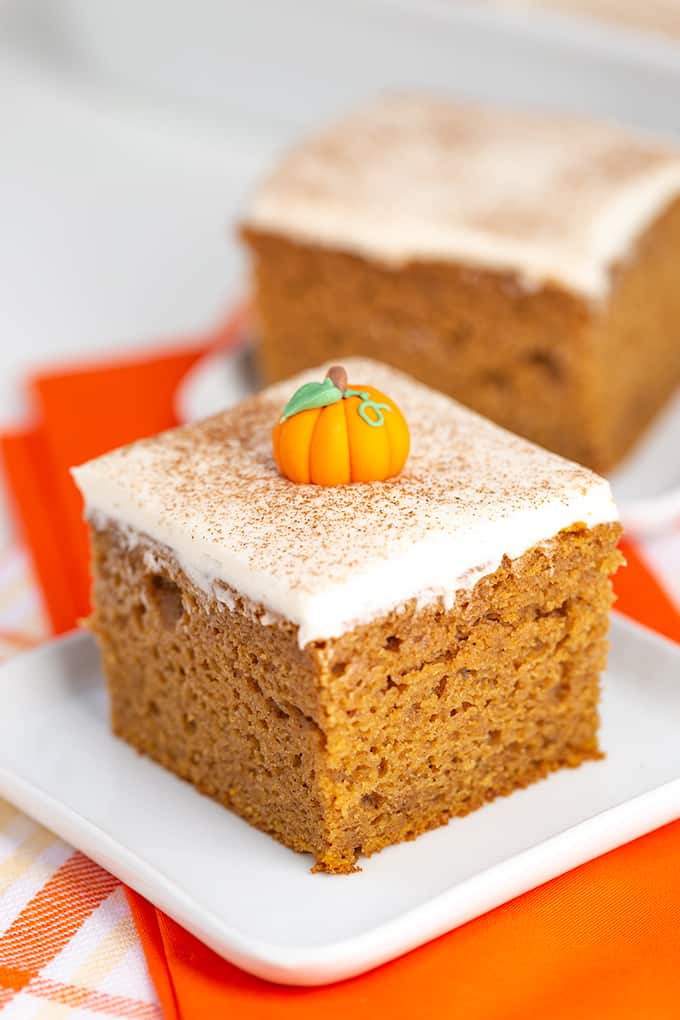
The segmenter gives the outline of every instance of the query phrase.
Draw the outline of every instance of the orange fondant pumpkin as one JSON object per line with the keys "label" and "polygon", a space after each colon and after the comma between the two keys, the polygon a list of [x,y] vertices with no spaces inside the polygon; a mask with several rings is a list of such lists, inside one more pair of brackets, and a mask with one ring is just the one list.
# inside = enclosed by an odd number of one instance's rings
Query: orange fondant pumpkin
{"label": "orange fondant pumpkin", "polygon": [[324,384],[308,384],[297,392],[285,408],[281,420],[273,429],[273,455],[280,472],[294,482],[332,486],[361,482],[385,480],[399,473],[405,464],[409,450],[409,432],[407,424],[399,408],[389,397],[370,386],[346,386],[346,376],[343,370],[331,369]]}

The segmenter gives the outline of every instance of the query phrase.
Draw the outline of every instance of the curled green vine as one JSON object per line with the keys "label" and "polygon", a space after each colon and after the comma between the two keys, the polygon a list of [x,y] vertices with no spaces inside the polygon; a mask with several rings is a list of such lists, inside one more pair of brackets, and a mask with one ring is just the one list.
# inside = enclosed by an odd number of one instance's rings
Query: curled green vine
{"label": "curled green vine", "polygon": [[[361,402],[358,409],[358,413],[366,424],[372,427],[381,427],[384,423],[383,411],[392,411],[389,405],[372,400],[369,394],[363,391],[359,391],[346,388],[343,395],[346,398],[353,396],[360,398]],[[369,416],[369,409],[375,413],[375,418]]]}

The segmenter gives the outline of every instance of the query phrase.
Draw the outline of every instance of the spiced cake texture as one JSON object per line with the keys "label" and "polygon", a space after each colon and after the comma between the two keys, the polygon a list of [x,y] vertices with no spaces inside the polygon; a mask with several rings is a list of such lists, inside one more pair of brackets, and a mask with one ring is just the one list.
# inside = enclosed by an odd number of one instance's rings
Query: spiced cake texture
{"label": "spiced cake texture", "polygon": [[385,99],[359,111],[297,147],[257,192],[242,230],[253,256],[260,367],[266,381],[277,380],[321,360],[361,354],[379,358],[450,394],[505,427],[597,470],[607,471],[625,455],[680,383],[680,290],[676,283],[680,250],[680,153],[669,146],[633,137],[617,127],[552,114],[544,116],[458,105],[447,100],[413,96]]}
{"label": "spiced cake texture", "polygon": [[611,574],[620,560],[616,545],[620,530],[607,483],[585,470],[509,435],[448,399],[379,364],[359,360],[347,363],[352,385],[375,385],[395,399],[411,425],[411,455],[401,475],[387,482],[325,488],[291,484],[275,471],[269,443],[271,425],[295,386],[323,375],[322,368],[271,388],[234,410],[114,452],[75,470],[92,528],[94,610],[90,623],[102,650],[116,734],[293,849],[313,853],[319,870],[350,872],[359,856],[414,836],[559,768],[597,757],[599,676],[605,663]]}

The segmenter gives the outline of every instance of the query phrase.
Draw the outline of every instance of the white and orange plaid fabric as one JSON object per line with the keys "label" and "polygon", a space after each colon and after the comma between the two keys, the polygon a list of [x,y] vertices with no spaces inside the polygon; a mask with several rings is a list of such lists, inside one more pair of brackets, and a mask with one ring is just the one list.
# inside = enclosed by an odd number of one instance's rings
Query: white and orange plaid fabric
{"label": "white and orange plaid fabric", "polygon": [[[0,1010],[8,1020],[94,1020],[108,1017],[135,1020],[161,1020],[162,1015],[122,886],[113,876],[0,798]],[[48,631],[24,552],[9,548],[0,557],[0,658],[5,658],[44,639]]]}

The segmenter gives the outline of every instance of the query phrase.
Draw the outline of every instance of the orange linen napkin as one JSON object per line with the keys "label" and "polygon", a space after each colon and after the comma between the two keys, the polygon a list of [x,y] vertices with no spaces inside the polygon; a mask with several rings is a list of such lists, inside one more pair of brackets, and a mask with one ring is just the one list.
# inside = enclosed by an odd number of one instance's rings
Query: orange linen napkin
{"label": "orange linen napkin", "polygon": [[[154,981],[168,1019],[201,1020],[229,1015],[246,1020],[352,1016],[356,1020],[464,1017],[468,1020],[508,1020],[545,1015],[555,1019],[676,1020],[680,1013],[680,824],[674,823],[540,887],[396,961],[350,981],[320,989],[283,988],[249,976],[225,962],[136,894],[127,892]],[[35,384],[42,421],[32,432],[2,439],[8,478],[56,632],[69,628],[87,609],[87,564],[79,504],[65,468],[109,447],[173,424],[172,405],[176,384],[202,348],[195,348],[125,364],[39,377]],[[680,617],[634,547],[626,544],[629,567],[617,576],[618,608],[680,642]],[[221,340],[233,343],[235,330],[231,323]]]}
{"label": "orange linen napkin", "polygon": [[176,425],[174,406],[176,389],[187,372],[201,356],[212,349],[233,347],[241,341],[247,308],[238,308],[225,324],[198,343],[119,360],[37,375],[30,383],[37,420],[35,426],[0,437],[0,450],[16,516],[28,548],[55,635],[72,628],[90,610],[87,530],[82,519],[82,500],[69,474],[69,468],[118,446]]}

